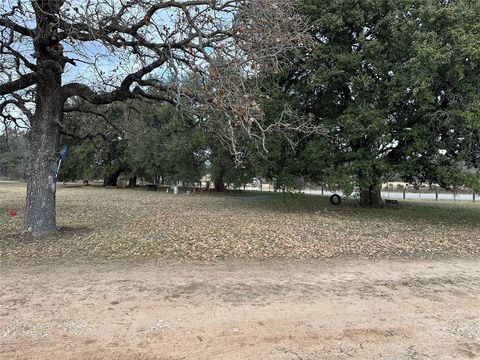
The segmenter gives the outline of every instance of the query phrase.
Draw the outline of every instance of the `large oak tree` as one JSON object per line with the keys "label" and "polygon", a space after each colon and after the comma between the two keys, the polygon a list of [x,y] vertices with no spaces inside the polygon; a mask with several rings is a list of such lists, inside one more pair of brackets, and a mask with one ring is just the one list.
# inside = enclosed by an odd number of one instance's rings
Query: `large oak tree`
{"label": "large oak tree", "polygon": [[460,185],[475,187],[475,181],[459,181],[474,173],[463,172],[463,166],[474,164],[478,156],[480,87],[480,31],[478,23],[480,3],[466,0],[449,1],[431,0],[420,1],[410,0],[341,0],[332,2],[320,0],[305,0],[303,8],[310,18],[316,41],[313,51],[299,60],[299,70],[290,73],[288,81],[294,94],[298,94],[299,102],[328,128],[330,136],[317,139],[309,143],[303,155],[305,173],[321,181],[350,183],[359,190],[361,205],[382,206],[381,184],[398,174],[411,183],[437,183],[443,186]]}
{"label": "large oak tree", "polygon": [[[214,98],[229,95],[218,92],[219,84],[228,84],[229,75],[219,76],[223,68],[237,75],[251,73],[265,61],[272,67],[281,51],[301,45],[299,34],[301,21],[296,18],[291,1],[246,0],[91,0],[84,2],[73,0],[5,0],[0,8],[0,116],[7,125],[24,123],[29,128],[30,156],[27,174],[27,195],[24,228],[38,236],[57,231],[55,211],[55,175],[50,165],[55,160],[58,148],[57,142],[64,123],[64,112],[91,111],[92,107],[142,97],[171,103],[204,102],[217,105],[221,111],[222,101]],[[181,86],[183,78],[193,73],[210,93],[191,93]],[[253,120],[252,115],[241,112],[236,117],[248,130]],[[216,85],[205,85],[211,79],[221,79]]]}

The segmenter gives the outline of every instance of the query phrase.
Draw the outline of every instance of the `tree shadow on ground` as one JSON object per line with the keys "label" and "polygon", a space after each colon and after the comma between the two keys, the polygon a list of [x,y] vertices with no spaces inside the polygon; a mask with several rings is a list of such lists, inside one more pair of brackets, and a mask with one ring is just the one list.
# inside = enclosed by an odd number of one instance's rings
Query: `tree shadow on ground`
{"label": "tree shadow on ground", "polygon": [[45,244],[68,237],[77,236],[86,236],[94,231],[94,229],[88,227],[82,226],[68,226],[64,227],[60,227],[58,232],[47,236],[40,237],[36,237],[32,236],[30,232],[26,231],[13,231],[10,233],[1,234],[0,239],[0,246],[19,245],[23,243],[32,243],[40,241]]}
{"label": "tree shadow on ground", "polygon": [[317,215],[321,213],[333,213],[353,220],[390,222],[416,224],[422,224],[456,226],[480,227],[480,204],[454,203],[441,202],[437,203],[427,202],[399,201],[399,205],[384,206],[383,208],[366,208],[360,207],[355,199],[344,199],[340,205],[336,206],[329,204],[329,197],[297,194],[273,194],[256,201],[243,201],[241,206],[247,206],[266,211],[271,211],[281,214],[292,214]]}

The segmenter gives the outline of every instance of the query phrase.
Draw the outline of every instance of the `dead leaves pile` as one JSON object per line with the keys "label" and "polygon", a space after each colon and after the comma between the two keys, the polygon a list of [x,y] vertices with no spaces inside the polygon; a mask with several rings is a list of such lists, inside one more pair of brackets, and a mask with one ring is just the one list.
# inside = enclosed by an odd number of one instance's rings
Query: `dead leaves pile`
{"label": "dead leaves pile", "polygon": [[[429,205],[413,204],[379,210],[355,208],[347,203],[340,207],[332,208],[324,198],[307,196],[285,197],[281,195],[263,196],[256,201],[245,201],[250,194],[244,196],[218,195],[204,195],[188,196],[138,190],[68,187],[59,186],[57,211],[60,233],[46,238],[35,239],[21,231],[22,209],[24,192],[18,191],[18,185],[2,185],[0,225],[0,261],[25,261],[46,262],[53,261],[161,258],[210,261],[220,259],[243,258],[263,259],[282,258],[306,259],[351,258],[363,259],[382,258],[427,258],[476,256],[480,254],[480,205]],[[19,214],[18,218],[8,219],[7,208],[16,207]]]}

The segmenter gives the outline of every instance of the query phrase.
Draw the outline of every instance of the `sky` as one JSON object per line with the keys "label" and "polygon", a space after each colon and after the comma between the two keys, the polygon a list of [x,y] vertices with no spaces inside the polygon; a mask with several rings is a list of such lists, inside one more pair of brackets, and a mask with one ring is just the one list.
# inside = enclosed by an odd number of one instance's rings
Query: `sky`
{"label": "sky", "polygon": [[[143,62],[141,57],[132,54],[131,49],[120,49],[107,46],[100,41],[78,42],[80,41],[71,42],[67,40],[62,42],[65,55],[75,60],[76,65],[67,64],[64,71],[63,83],[78,82],[87,84],[96,90],[110,90],[119,83],[128,74],[137,70],[154,59],[154,54],[146,52],[150,57]],[[102,0],[108,5],[99,10],[93,7],[101,1],[92,1],[88,2],[77,0],[67,0],[62,9],[67,16],[72,15],[80,22],[84,19],[85,23],[90,21],[98,27],[98,14],[110,11],[116,11],[121,3],[120,0]],[[149,29],[154,30],[154,32],[142,34],[151,42],[160,42],[178,23],[179,10],[159,11],[150,21]],[[12,20],[22,25],[33,29],[36,25],[29,1],[21,1],[23,15],[15,15]],[[33,45],[31,39],[21,36],[12,46],[31,62],[35,64]],[[0,7],[0,15],[9,12],[17,4],[17,0],[2,0]],[[171,68],[163,67],[151,74],[160,79],[172,78]],[[144,10],[138,8],[132,12],[134,21],[144,18]],[[221,22],[228,22],[230,17],[226,15],[218,15]],[[186,71],[179,65],[176,71],[177,75]],[[0,74],[0,82],[7,80]],[[12,108],[12,112],[17,115],[18,111]],[[31,72],[25,68],[25,73]]]}

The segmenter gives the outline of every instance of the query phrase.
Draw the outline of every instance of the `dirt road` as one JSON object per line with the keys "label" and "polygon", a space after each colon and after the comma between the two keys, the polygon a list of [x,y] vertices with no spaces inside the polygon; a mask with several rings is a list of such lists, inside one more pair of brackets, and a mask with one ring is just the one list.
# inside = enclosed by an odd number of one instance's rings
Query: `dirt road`
{"label": "dirt road", "polygon": [[0,358],[7,359],[301,359],[462,359],[480,358],[480,260],[451,260],[447,261],[382,262],[231,262],[212,264],[189,263],[177,264],[91,264],[0,268]]}

